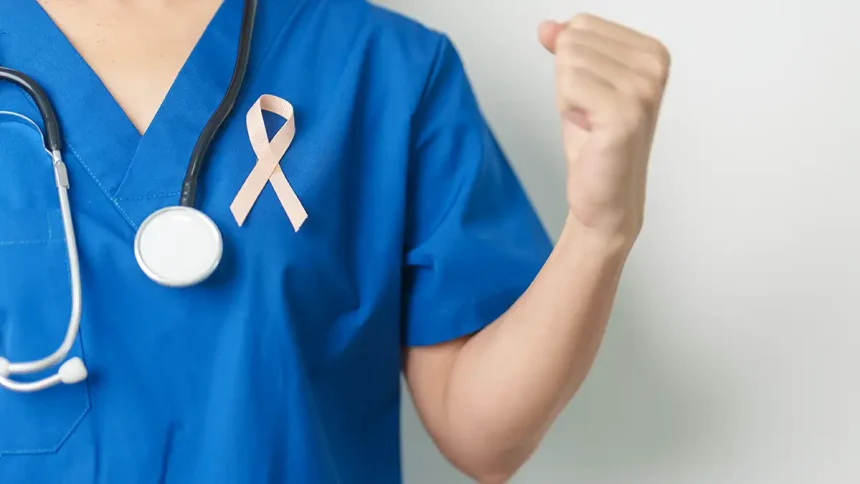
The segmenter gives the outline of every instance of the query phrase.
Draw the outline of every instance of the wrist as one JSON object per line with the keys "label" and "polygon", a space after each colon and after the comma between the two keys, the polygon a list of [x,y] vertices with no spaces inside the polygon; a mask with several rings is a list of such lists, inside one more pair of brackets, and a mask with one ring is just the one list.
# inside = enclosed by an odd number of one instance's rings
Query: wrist
{"label": "wrist", "polygon": [[587,252],[593,258],[611,260],[618,260],[622,262],[626,259],[636,240],[636,235],[626,233],[618,231],[610,231],[587,226],[579,222],[573,214],[569,213],[558,241],[557,246],[575,246],[578,250]]}

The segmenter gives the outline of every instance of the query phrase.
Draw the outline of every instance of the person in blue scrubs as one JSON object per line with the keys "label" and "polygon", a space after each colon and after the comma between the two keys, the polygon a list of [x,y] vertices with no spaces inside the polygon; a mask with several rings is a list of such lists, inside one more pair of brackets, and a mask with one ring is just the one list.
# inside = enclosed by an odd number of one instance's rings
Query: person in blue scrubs
{"label": "person in blue scrubs", "polygon": [[[361,0],[260,0],[247,77],[235,111],[213,144],[200,184],[197,206],[217,223],[224,236],[224,257],[214,274],[199,285],[179,290],[155,284],[139,270],[132,248],[137,226],[154,211],[175,204],[191,150],[230,82],[241,22],[243,1],[0,0],[0,64],[26,73],[43,86],[56,108],[64,136],[83,280],[83,319],[70,356],[82,357],[90,371],[86,382],[25,394],[0,389],[0,484],[397,483],[402,481],[400,446],[400,376],[404,373],[424,424],[445,456],[463,472],[483,483],[506,482],[535,450],[547,429],[583,381],[600,343],[623,265],[641,227],[647,159],[668,70],[668,55],[659,41],[589,14],[541,25],[540,40],[556,62],[558,100],[570,175],[568,185],[569,217],[556,244],[552,244],[481,112],[455,47],[447,36]],[[51,167],[33,130],[4,119],[0,129],[0,356],[16,362],[52,353],[65,330],[70,303],[65,246]],[[232,218],[230,204],[256,162],[243,114],[265,93],[288,100],[295,107],[296,137],[280,164],[309,217],[295,232],[271,186],[266,186],[242,227]],[[39,119],[33,101],[12,85],[0,84],[0,109]],[[272,133],[278,129],[278,118],[267,117]]]}

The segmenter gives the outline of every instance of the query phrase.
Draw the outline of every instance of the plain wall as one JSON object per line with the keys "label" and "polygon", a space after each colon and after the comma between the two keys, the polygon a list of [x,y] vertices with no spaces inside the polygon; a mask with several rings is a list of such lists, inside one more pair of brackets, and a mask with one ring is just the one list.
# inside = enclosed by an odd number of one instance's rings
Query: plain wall
{"label": "plain wall", "polygon": [[[536,42],[535,27],[544,18],[564,19],[582,10],[601,15],[660,37],[674,53],[673,71],[652,158],[646,227],[627,266],[610,329],[594,369],[583,388],[514,483],[733,484],[860,484],[860,228],[860,4],[849,0],[790,1],[564,0],[385,0],[381,3],[449,34],[462,53],[484,111],[552,234],[558,235],[566,212],[561,141],[553,100],[553,62]],[[409,484],[450,484],[465,483],[438,454],[421,427],[407,398],[404,410],[405,466]]]}

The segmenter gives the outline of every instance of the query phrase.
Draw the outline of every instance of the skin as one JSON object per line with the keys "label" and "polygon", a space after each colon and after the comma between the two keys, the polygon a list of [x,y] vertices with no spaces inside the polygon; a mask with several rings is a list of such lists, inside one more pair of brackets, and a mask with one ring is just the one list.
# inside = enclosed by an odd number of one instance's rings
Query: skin
{"label": "skin", "polygon": [[[660,106],[669,73],[669,53],[658,40],[592,15],[577,15],[566,23],[546,22],[539,27],[539,39],[555,61],[557,101],[568,167],[567,204],[570,212],[554,251],[530,288],[503,316],[476,335],[436,346],[404,349],[404,372],[423,423],[444,455],[463,472],[484,484],[506,483],[537,448],[550,426],[575,394],[591,368],[609,319],[623,267],[642,227],[648,160]],[[176,1],[136,0],[39,0],[42,5],[97,74],[140,132],[145,132],[188,55],[221,2],[217,0]]]}
{"label": "skin", "polygon": [[99,78],[139,132],[144,133],[148,128],[180,70],[222,2],[218,0],[39,0],[39,2]]}
{"label": "skin", "polygon": [[554,251],[530,288],[503,316],[477,335],[434,347],[406,349],[405,356],[406,376],[422,419],[444,455],[461,470],[484,484],[505,483],[531,456],[556,418],[575,394],[592,366],[609,318],[624,264],[642,228],[648,160],[662,97],[668,78],[670,61],[667,49],[657,40],[593,15],[578,15],[567,23],[547,22],[539,27],[539,39],[555,61],[557,101],[568,168],[567,199],[570,213]]}

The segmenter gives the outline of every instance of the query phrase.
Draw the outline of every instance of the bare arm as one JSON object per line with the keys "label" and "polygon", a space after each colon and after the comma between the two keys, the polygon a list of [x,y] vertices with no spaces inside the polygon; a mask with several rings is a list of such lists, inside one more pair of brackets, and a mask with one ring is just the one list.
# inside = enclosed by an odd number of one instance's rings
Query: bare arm
{"label": "bare arm", "polygon": [[486,484],[506,482],[536,449],[549,427],[580,386],[595,359],[611,310],[624,263],[642,225],[648,158],[669,68],[669,54],[659,41],[619,25],[588,15],[580,15],[564,25],[552,22],[542,25],[541,42],[555,57],[558,107],[561,112],[565,152],[568,162],[568,200],[570,215],[555,249],[529,289],[501,317],[474,336],[437,346],[407,349],[405,360],[406,373],[418,410],[440,449],[459,469]]}
{"label": "bare arm", "polygon": [[531,287],[510,310],[494,323],[473,337],[437,346],[412,348],[406,352],[406,375],[422,419],[444,455],[465,473],[488,484],[506,481],[535,450],[551,424],[580,386],[593,362],[608,320],[627,250],[621,241],[610,242],[568,224],[549,260]]}

